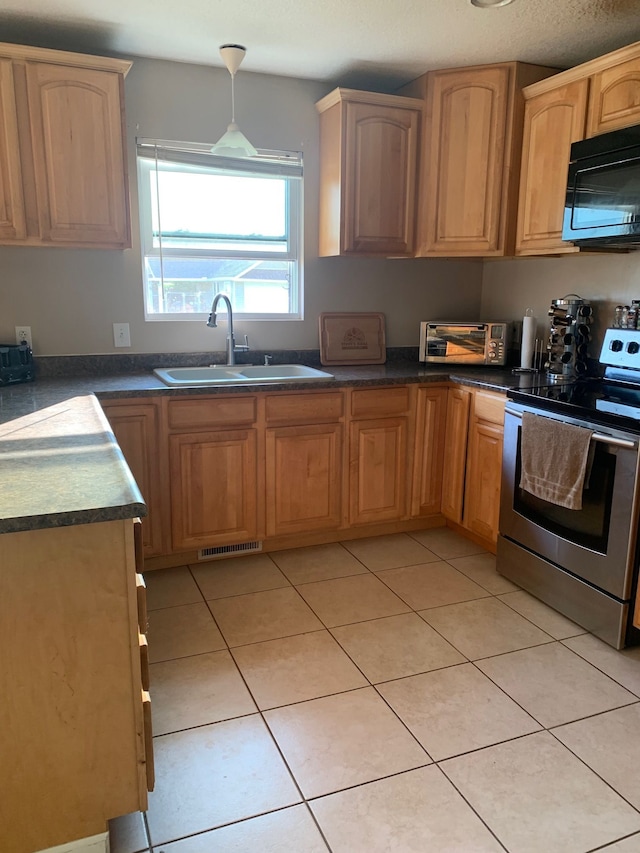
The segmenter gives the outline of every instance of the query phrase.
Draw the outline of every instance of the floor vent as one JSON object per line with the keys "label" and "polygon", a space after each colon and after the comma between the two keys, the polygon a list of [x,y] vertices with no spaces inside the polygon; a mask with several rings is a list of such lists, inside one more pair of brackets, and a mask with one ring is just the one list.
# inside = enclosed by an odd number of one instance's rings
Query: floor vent
{"label": "floor vent", "polygon": [[262,551],[262,541],[253,541],[237,544],[206,548],[198,550],[198,561],[222,558],[231,555],[238,555],[256,553]]}

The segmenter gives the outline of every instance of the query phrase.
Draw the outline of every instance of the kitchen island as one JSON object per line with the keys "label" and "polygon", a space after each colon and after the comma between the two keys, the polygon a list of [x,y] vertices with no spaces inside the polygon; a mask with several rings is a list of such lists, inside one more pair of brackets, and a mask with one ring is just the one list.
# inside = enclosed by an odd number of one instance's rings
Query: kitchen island
{"label": "kitchen island", "polygon": [[146,506],[95,396],[72,389],[43,392],[44,384],[6,388],[2,393],[3,422],[0,426],[0,461],[3,485],[0,516],[0,664],[3,701],[0,730],[0,753],[3,757],[0,779],[0,849],[9,853],[30,853],[81,838],[92,840],[94,851],[106,850],[107,820],[145,807],[153,776],[144,611],[144,586],[137,571],[142,568],[138,517],[146,514]]}

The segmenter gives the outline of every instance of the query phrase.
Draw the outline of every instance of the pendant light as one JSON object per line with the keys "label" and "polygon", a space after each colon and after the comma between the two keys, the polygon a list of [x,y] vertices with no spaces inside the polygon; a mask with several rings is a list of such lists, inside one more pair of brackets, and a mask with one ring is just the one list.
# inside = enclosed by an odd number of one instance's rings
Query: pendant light
{"label": "pendant light", "polygon": [[514,0],[470,0],[471,5],[481,8],[489,8],[500,7],[511,4]]}
{"label": "pendant light", "polygon": [[257,156],[257,151],[254,147],[239,129],[235,121],[235,106],[234,85],[235,75],[243,60],[246,52],[246,48],[236,44],[224,44],[219,48],[221,57],[231,76],[231,94],[232,116],[226,132],[215,145],[211,148],[211,152],[216,155],[231,157],[250,157]]}

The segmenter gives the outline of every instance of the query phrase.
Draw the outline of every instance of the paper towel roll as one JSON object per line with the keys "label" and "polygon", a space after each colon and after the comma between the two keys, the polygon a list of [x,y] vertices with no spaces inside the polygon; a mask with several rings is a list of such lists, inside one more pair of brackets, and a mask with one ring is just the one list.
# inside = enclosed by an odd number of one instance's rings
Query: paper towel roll
{"label": "paper towel roll", "polygon": [[530,308],[523,318],[522,328],[521,351],[521,360],[520,364],[521,368],[530,369],[533,365],[533,358],[536,335],[537,327],[537,319],[529,314]]}

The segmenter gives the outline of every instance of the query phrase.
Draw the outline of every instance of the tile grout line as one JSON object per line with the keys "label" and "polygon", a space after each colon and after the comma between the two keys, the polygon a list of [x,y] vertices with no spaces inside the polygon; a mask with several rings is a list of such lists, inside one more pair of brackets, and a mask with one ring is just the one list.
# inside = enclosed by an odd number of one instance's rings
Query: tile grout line
{"label": "tile grout line", "polygon": [[[559,738],[551,728],[546,730],[550,735],[554,737],[555,741],[565,748],[612,791],[638,813],[640,813],[640,807],[635,805],[628,800],[626,796],[619,791],[593,768],[579,755]],[[615,708],[583,719],[590,719],[594,716],[600,716],[605,713],[609,713],[621,709]],[[583,720],[578,720],[561,725],[569,725],[575,722],[580,722]]]}
{"label": "tile grout line", "polygon": [[[376,685],[365,674],[351,656],[347,650],[343,648],[338,639],[332,633],[332,628],[346,627],[347,625],[358,624],[371,621],[372,622],[396,616],[406,615],[404,613],[398,614],[391,614],[388,616],[383,616],[372,619],[366,619],[351,623],[346,623],[342,625],[328,627],[325,623],[311,606],[300,593],[296,586],[302,586],[306,583],[313,583],[316,581],[304,582],[300,584],[293,584],[287,577],[288,586],[292,586],[297,591],[298,595],[306,605],[312,611],[323,627],[319,628],[314,631],[307,631],[297,634],[287,635],[291,637],[304,635],[314,633],[320,633],[320,631],[325,631],[337,643],[341,650],[361,674],[364,678],[368,686],[373,687],[378,697],[382,699],[392,712],[418,744],[425,753],[427,757],[431,760],[431,757],[422,745],[404,722],[386,700],[379,692]],[[494,682],[487,674],[482,672],[474,660],[470,660],[449,640],[445,637],[424,619],[417,610],[410,605],[397,593],[392,589],[383,581],[382,582],[387,588],[410,608],[408,612],[413,613],[421,618],[439,636],[452,647],[458,651],[465,658],[465,662],[469,662],[483,675],[487,678],[506,696],[526,713],[532,719],[542,727],[540,731],[547,731],[554,736],[555,741],[566,748],[586,767],[600,779],[607,784],[609,788],[626,802],[636,811],[640,810],[627,801],[625,797],[617,791],[603,779],[589,765],[573,752],[570,748],[563,744],[550,728],[545,727],[531,714],[524,708],[499,685]],[[270,734],[270,736],[276,747],[284,763],[287,768],[295,786],[302,798],[302,802],[306,805],[307,811],[310,812],[315,824],[320,832],[323,839],[329,850],[331,850],[326,839],[315,818],[313,811],[310,807],[309,802],[320,798],[314,797],[307,799],[303,794],[294,775],[279,746],[264,716],[264,712],[259,707],[257,711]],[[258,645],[263,642],[268,642],[271,640],[261,640],[254,643],[246,644],[242,644],[242,646],[230,647],[209,606],[209,602],[205,597],[191,570],[190,566],[186,566],[192,577],[204,602],[205,603],[220,634],[225,643],[226,649],[234,661],[235,666],[252,699],[257,707],[257,703],[254,696],[247,683],[240,669],[233,653],[233,648],[238,648],[250,645]],[[513,650],[509,652],[500,653],[499,655],[490,655],[485,658],[480,658],[477,660],[486,660],[493,657],[497,657],[519,651],[523,651],[529,648],[534,648],[554,642],[561,644],[570,651],[574,652],[575,655],[589,664],[597,671],[622,688],[628,691],[635,699],[635,695],[632,691],[620,684],[612,677],[578,653],[566,645],[563,640],[571,639],[571,637],[558,639],[549,634],[550,639],[547,643],[538,643],[533,646],[526,646],[521,649]],[[330,796],[335,793],[339,793],[344,790],[348,790],[359,787],[406,773],[419,768],[409,768],[408,770],[402,771],[367,782],[362,782],[344,789],[339,789],[339,791],[331,792],[320,796]],[[633,701],[621,706],[592,714],[578,720],[572,720],[565,723],[556,724],[555,728],[585,719],[600,716],[604,714],[637,703]],[[385,682],[379,682],[379,684],[383,684],[412,677],[415,675],[425,674],[429,672],[452,668],[454,666],[461,666],[463,662],[456,664],[451,664],[445,667],[438,667],[434,670],[426,670],[423,674],[422,672],[400,677],[399,679],[390,679]],[[526,616],[520,613],[503,601],[502,603],[505,604],[513,611],[540,630],[547,634],[547,632]],[[358,688],[352,688],[348,690],[339,691],[319,697],[313,697],[316,699],[339,695],[361,689],[366,689],[361,687]],[[149,848],[152,852],[151,841],[148,825],[145,812],[144,817],[145,832],[147,833],[147,840],[149,843]],[[494,836],[502,848],[506,849],[489,826],[485,823],[483,819],[478,815],[479,820],[485,825],[492,836]],[[445,776],[457,791],[458,790],[440,766],[439,762],[435,761],[431,761],[431,764],[436,766]],[[269,711],[281,708],[295,706],[299,702],[294,702],[273,708],[265,709]],[[461,755],[466,755],[489,748],[498,744],[492,744],[485,747],[481,747],[480,750],[470,750],[465,753],[461,753]],[[515,738],[508,738],[504,741],[498,743],[507,743],[513,740],[517,740],[529,736],[533,733],[525,735],[520,735]],[[505,595],[508,593],[494,593],[489,590],[486,590],[490,597],[497,598],[501,595]],[[461,792],[458,792],[462,798],[476,815],[477,813],[473,807],[464,797]],[[247,716],[252,716],[256,712],[251,713],[229,718],[230,719],[240,719]],[[375,572],[367,566],[365,566],[368,572],[382,580]],[[610,844],[616,843],[613,840],[606,845],[593,849],[603,850]],[[228,825],[232,825],[252,818],[244,818],[239,821],[231,821]],[[281,810],[283,809],[273,809],[262,814],[267,814]],[[344,575],[339,577],[352,577],[362,573],[356,573],[356,575]],[[359,559],[346,548],[344,549],[356,559]],[[440,759],[443,761],[460,756],[450,756],[446,759]],[[289,637],[278,637],[273,639],[286,639]],[[313,701],[313,698],[308,700],[301,700],[305,702]],[[271,589],[288,588],[286,587],[275,587]],[[438,557],[438,559],[448,563],[448,561]],[[633,837],[636,833],[631,833],[628,837]],[[272,560],[278,569],[282,571],[273,560]],[[456,566],[452,566],[452,568],[459,571]],[[182,658],[169,659],[172,660],[179,660]],[[289,808],[292,806],[285,806],[281,808]],[[575,636],[582,636],[583,634],[572,635]],[[468,578],[476,583],[473,578]],[[480,584],[478,585],[485,589],[487,589]],[[420,765],[424,767],[431,765]],[[477,556],[475,555],[464,555],[467,556]],[[479,599],[468,599],[471,600],[481,600]],[[464,571],[459,573],[464,575]],[[270,591],[268,590],[258,590],[261,591]],[[396,568],[405,568],[401,566]],[[449,605],[440,605],[444,607]],[[191,657],[190,655],[182,657]],[[210,723],[202,725],[211,725]],[[420,564],[411,564],[414,565],[422,565]],[[234,596],[225,596],[228,597],[236,597]],[[190,728],[198,728],[196,727],[187,727]],[[425,608],[428,609],[435,609],[433,608]],[[162,737],[162,734],[157,737]],[[470,577],[466,575],[464,577]],[[385,571],[381,569],[380,571]]]}

